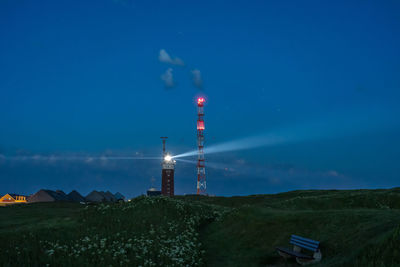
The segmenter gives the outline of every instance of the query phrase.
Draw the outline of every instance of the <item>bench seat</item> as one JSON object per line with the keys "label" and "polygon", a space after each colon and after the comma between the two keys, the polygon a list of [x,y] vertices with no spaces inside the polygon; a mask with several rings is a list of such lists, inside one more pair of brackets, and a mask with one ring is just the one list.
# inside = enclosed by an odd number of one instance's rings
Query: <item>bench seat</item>
{"label": "bench seat", "polygon": [[286,248],[282,247],[276,247],[276,249],[284,253],[292,256],[297,258],[304,259],[308,259],[310,260],[315,259],[312,256],[303,254],[299,252],[294,251],[291,249]]}
{"label": "bench seat", "polygon": [[[320,249],[320,243],[321,242],[295,235],[291,235],[290,244],[293,244],[293,249],[282,247],[276,247],[276,249],[280,255],[286,259],[289,258],[294,257],[298,263],[302,265],[306,265],[314,263],[321,261],[322,255]],[[313,253],[313,255],[307,254],[303,254],[301,250],[306,250]]]}

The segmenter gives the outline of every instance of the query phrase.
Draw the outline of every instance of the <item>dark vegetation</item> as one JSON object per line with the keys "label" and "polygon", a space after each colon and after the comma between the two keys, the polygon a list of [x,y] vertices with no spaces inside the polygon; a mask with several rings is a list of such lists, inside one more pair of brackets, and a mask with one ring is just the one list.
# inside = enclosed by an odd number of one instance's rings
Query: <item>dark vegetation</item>
{"label": "dark vegetation", "polygon": [[204,265],[211,266],[298,266],[294,261],[284,261],[275,251],[275,246],[289,246],[290,235],[295,234],[321,241],[323,260],[314,266],[400,266],[400,188],[385,190],[353,190],[345,191],[329,190],[295,191],[272,195],[259,195],[243,197],[213,197],[179,196],[172,199],[160,197],[155,198],[139,197],[128,203],[85,205],[69,203],[41,203],[0,207],[0,241],[2,245],[0,252],[0,263],[4,266],[92,266],[162,266]]}

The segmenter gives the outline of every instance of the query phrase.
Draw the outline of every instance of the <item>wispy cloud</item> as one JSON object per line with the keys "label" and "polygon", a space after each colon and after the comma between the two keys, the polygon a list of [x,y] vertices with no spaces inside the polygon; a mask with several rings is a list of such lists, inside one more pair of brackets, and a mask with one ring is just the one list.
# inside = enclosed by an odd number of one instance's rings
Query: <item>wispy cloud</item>
{"label": "wispy cloud", "polygon": [[159,58],[160,62],[168,63],[174,65],[184,66],[185,65],[182,59],[181,59],[177,57],[173,58],[167,53],[165,49],[161,49],[159,53]]}
{"label": "wispy cloud", "polygon": [[173,77],[173,70],[172,68],[168,68],[165,73],[162,74],[160,78],[164,83],[165,87],[170,88],[174,87],[175,85]]}
{"label": "wispy cloud", "polygon": [[195,69],[191,71],[192,75],[193,84],[198,88],[201,89],[203,88],[203,81],[202,79],[200,70],[196,69]]}
{"label": "wispy cloud", "polygon": [[324,176],[331,177],[337,177],[342,176],[341,174],[334,170],[331,170],[326,172],[325,171]]}

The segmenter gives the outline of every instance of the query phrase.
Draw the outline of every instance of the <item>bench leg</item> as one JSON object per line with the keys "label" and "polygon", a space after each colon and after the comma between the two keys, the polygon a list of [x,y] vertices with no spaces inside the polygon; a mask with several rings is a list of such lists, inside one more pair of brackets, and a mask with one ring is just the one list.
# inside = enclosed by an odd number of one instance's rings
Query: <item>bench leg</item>
{"label": "bench leg", "polygon": [[319,260],[320,262],[322,258],[322,254],[320,250],[318,249],[314,254],[313,256],[314,258],[318,263]]}
{"label": "bench leg", "polygon": [[296,258],[296,260],[299,264],[304,265],[312,264],[317,262],[321,261],[322,257],[322,255],[320,251],[321,250],[317,250],[314,254],[314,256],[313,254],[314,259],[310,260],[298,258]]}

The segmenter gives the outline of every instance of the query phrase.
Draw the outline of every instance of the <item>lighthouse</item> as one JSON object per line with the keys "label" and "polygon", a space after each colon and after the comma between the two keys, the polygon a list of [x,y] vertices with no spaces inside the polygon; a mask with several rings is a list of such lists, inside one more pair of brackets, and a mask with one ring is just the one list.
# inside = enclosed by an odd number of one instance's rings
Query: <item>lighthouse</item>
{"label": "lighthouse", "polygon": [[165,149],[165,145],[167,137],[161,137],[161,138],[163,142],[163,151],[162,164],[161,162],[162,168],[162,184],[161,191],[162,195],[167,196],[174,196],[174,170],[176,162],[169,153],[167,153]]}

